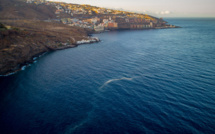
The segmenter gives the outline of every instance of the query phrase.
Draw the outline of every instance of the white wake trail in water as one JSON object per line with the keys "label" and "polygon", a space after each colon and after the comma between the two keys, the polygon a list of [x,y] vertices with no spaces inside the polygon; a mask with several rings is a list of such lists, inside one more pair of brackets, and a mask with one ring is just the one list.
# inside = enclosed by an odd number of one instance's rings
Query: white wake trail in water
{"label": "white wake trail in water", "polygon": [[111,79],[105,82],[99,89],[102,89],[103,88],[110,83],[115,81],[128,80],[130,81],[134,79],[132,78],[123,77],[119,79]]}

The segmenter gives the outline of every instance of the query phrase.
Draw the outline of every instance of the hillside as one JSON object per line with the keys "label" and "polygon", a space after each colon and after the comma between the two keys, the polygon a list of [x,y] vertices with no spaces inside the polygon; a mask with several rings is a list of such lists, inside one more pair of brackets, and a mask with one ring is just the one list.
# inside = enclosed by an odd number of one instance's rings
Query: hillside
{"label": "hillside", "polygon": [[[32,62],[33,57],[38,55],[44,52],[62,49],[78,46],[76,44],[76,42],[84,39],[88,39],[88,36],[86,31],[80,28],[74,28],[60,24],[47,22],[35,21],[17,21],[16,24],[17,26],[21,25],[20,26],[19,28],[12,28],[9,30],[0,30],[0,75],[7,74],[15,71],[20,69],[24,64]],[[10,24],[14,23],[11,21],[4,22],[8,24]],[[25,24],[25,26],[22,25]]]}
{"label": "hillside", "polygon": [[[55,19],[56,17],[55,13],[56,7],[52,6],[48,6],[44,4],[38,4],[40,5],[32,4],[27,4],[25,1],[27,0],[1,0],[0,3],[0,19],[31,19],[38,20]],[[68,17],[68,15],[66,14],[62,14],[63,17]]]}
{"label": "hillside", "polygon": [[88,35],[88,31],[87,31],[82,28],[76,27],[72,27],[56,22],[45,22],[40,20],[52,18],[50,19],[54,19],[56,15],[54,13],[55,7],[51,6],[48,6],[44,4],[38,5],[32,4],[28,4],[20,0],[1,0],[0,16],[0,75],[4,75],[18,70],[25,64],[28,63],[33,62],[33,57],[38,55],[44,52],[62,49],[78,46],[76,42],[85,39],[89,39]]}

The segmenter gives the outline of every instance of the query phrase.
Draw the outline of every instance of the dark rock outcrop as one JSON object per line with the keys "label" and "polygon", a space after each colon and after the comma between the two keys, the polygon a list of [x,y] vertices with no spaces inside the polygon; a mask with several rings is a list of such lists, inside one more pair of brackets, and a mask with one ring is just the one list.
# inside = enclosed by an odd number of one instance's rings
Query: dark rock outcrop
{"label": "dark rock outcrop", "polygon": [[[19,69],[23,64],[27,63],[32,62],[33,57],[44,52],[62,49],[73,47],[77,46],[76,42],[84,39],[88,39],[88,36],[84,29],[71,27],[61,24],[53,23],[49,22],[33,21],[17,21],[16,26],[23,26],[21,27],[16,28],[12,28],[9,30],[1,30],[0,33],[0,75],[4,75],[15,71]],[[6,21],[5,24],[10,25],[12,24],[11,21]],[[25,25],[22,24],[25,23]]]}

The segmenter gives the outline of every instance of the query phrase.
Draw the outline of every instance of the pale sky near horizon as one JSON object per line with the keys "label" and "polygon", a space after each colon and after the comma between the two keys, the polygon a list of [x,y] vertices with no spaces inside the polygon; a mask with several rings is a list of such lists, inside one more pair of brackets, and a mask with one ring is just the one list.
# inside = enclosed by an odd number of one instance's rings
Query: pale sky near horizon
{"label": "pale sky near horizon", "polygon": [[137,11],[148,14],[157,16],[158,17],[215,17],[215,0],[51,0],[54,1],[60,1],[69,3],[82,4],[88,4],[96,6],[111,8],[121,9],[133,11]]}

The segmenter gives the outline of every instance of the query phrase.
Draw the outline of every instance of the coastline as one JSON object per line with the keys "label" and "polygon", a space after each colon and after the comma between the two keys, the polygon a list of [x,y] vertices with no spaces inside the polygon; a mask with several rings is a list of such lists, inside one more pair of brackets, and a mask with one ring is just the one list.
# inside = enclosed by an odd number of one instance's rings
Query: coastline
{"label": "coastline", "polygon": [[20,71],[25,70],[26,67],[31,66],[31,64],[36,63],[38,58],[42,57],[43,56],[49,52],[42,52],[44,53],[39,53],[36,55],[32,57],[32,59],[27,62],[26,62],[21,65],[17,65],[19,66],[18,69],[13,71],[14,72],[9,72],[6,74],[0,75],[0,77],[5,77],[15,74]]}
{"label": "coastline", "polygon": [[174,26],[176,27],[159,27],[155,28],[139,29],[119,29],[111,30],[100,32],[92,32],[88,33],[88,37],[86,38],[85,36],[84,38],[80,40],[70,44],[61,42],[58,42],[58,44],[60,43],[61,45],[56,47],[56,45],[56,44],[52,46],[55,46],[55,47],[50,47],[44,51],[40,51],[37,53],[29,57],[27,61],[26,59],[24,62],[18,64],[12,68],[8,68],[6,71],[2,72],[0,72],[0,77],[4,77],[12,75],[20,71],[26,69],[24,68],[29,66],[37,60],[34,59],[37,59],[48,52],[54,51],[61,50],[65,49],[78,47],[80,45],[86,44],[90,44],[100,42],[100,39],[96,37],[92,37],[92,34],[99,34],[104,32],[119,31],[130,30],[128,31],[135,30],[142,30],[159,29],[163,29],[178,28],[182,28],[178,26]]}
{"label": "coastline", "polygon": [[[110,9],[103,9],[104,12],[96,13],[97,12],[82,14],[75,15],[70,12],[77,9],[70,10],[67,6],[59,4],[54,2],[34,3],[29,3],[24,0],[20,1],[21,0],[7,1],[5,0],[1,3],[3,4],[2,9],[0,12],[0,70],[0,76],[10,74],[19,70],[24,66],[29,63],[33,62],[34,57],[42,53],[47,52],[77,47],[78,45],[99,42],[99,39],[95,37],[91,37],[90,35],[104,32],[108,31],[139,30],[161,29],[172,28],[179,28],[169,24],[161,18],[157,18],[146,14],[141,14],[137,13],[112,10],[108,13],[105,11],[110,11]],[[80,6],[84,8],[88,11],[96,10],[100,7],[93,7],[89,5],[72,5],[75,7]],[[12,12],[8,9],[12,9],[17,12]]]}
{"label": "coastline", "polygon": [[15,27],[14,29],[11,29],[0,31],[1,38],[0,42],[2,45],[0,49],[0,77],[5,76],[11,75],[18,71],[22,70],[22,67],[33,63],[34,62],[33,58],[38,56],[45,52],[60,50],[64,49],[77,47],[78,45],[95,43],[101,41],[97,37],[93,37],[92,34],[97,34],[105,32],[118,31],[122,31],[126,30],[130,31],[135,30],[143,30],[160,29],[181,28],[176,26],[172,27],[167,26],[163,27],[158,27],[138,29],[126,29],[121,28],[101,31],[101,32],[90,31],[82,28],[75,27],[71,27],[67,25],[58,23],[45,22],[41,21],[34,21],[28,20],[26,24],[28,24],[23,26],[23,21],[17,21],[16,25],[12,25],[12,21],[4,21],[2,20],[0,21],[6,24]]}
{"label": "coastline", "polygon": [[13,69],[9,69],[6,71],[2,73],[1,71],[0,73],[0,77],[4,77],[12,75],[22,70],[26,70],[24,69],[34,63],[36,63],[37,59],[42,56],[49,52],[60,50],[64,50],[65,49],[78,47],[80,45],[86,44],[90,44],[100,42],[100,39],[96,37],[88,37],[88,40],[84,39],[80,40],[82,41],[77,41],[77,42],[73,44],[69,44],[60,42],[60,44],[65,44],[62,46],[60,46],[56,48],[47,49],[46,51],[39,52],[36,54],[30,57],[29,60],[27,60],[24,62],[16,65]]}

